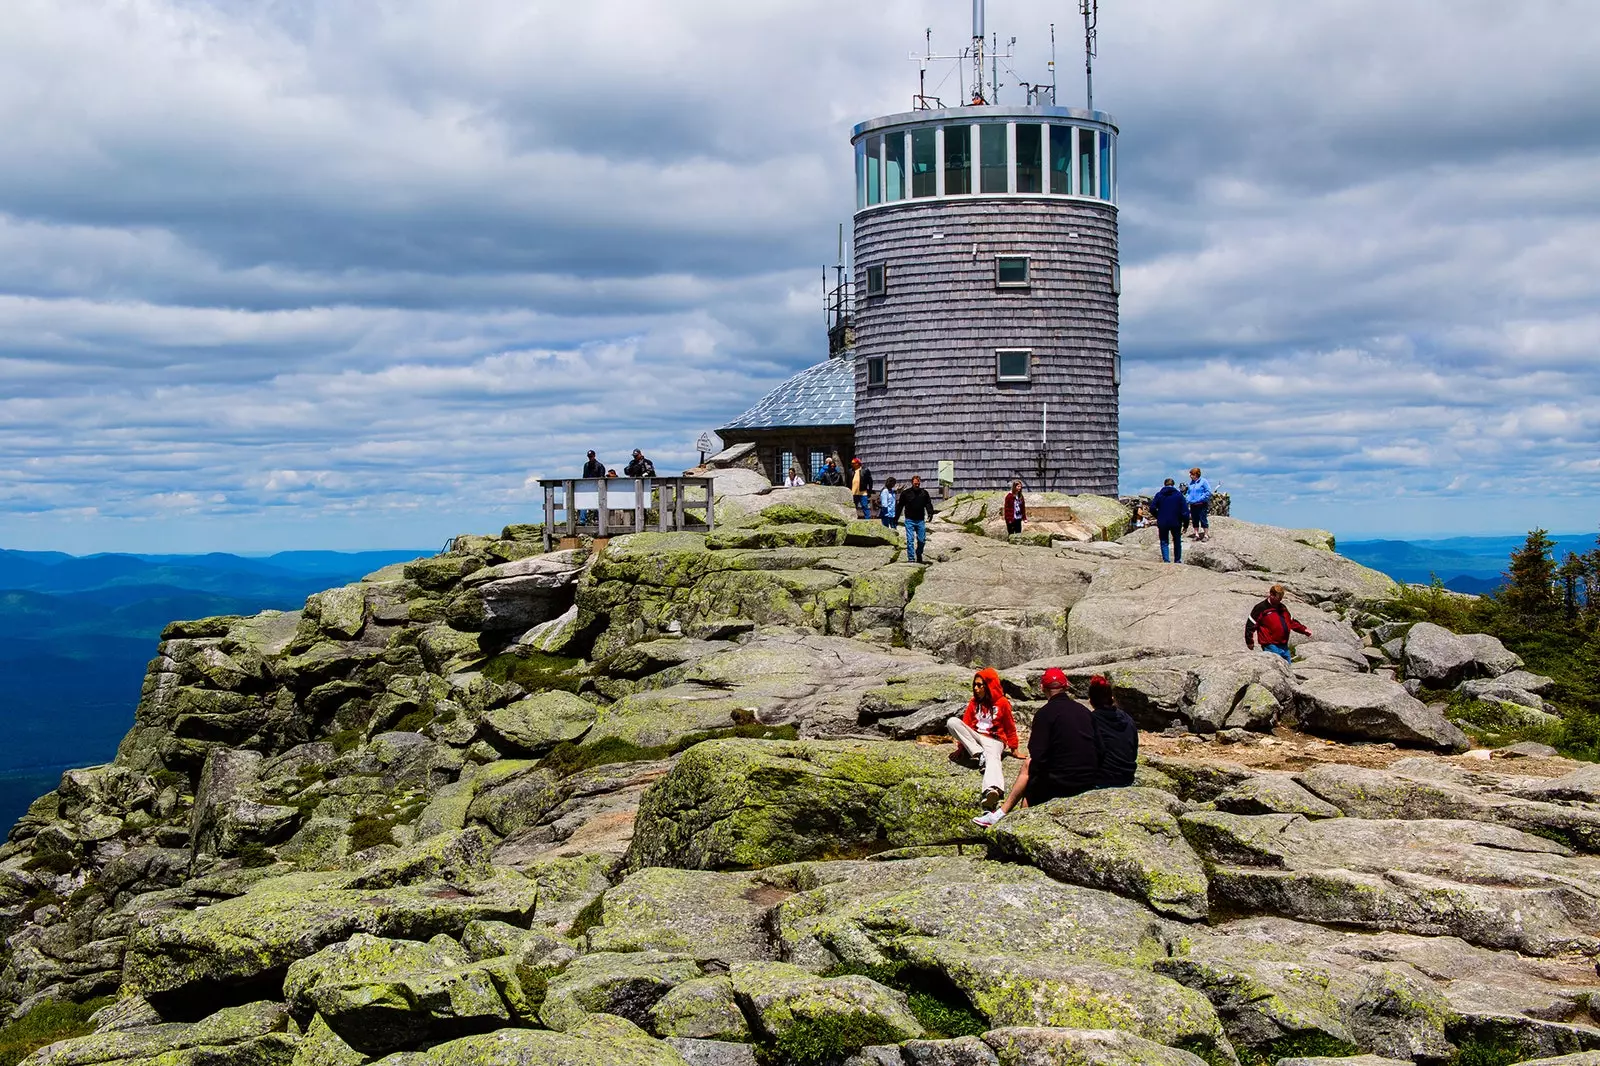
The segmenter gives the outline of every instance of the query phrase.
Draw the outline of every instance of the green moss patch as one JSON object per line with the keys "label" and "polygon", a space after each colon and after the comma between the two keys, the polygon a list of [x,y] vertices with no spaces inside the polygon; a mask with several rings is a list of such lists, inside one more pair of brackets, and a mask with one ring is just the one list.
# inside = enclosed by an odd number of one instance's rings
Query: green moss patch
{"label": "green moss patch", "polygon": [[631,762],[654,761],[668,758],[702,742],[730,738],[747,738],[777,740],[795,740],[798,736],[798,729],[792,725],[769,726],[751,722],[724,729],[692,733],[665,744],[652,746],[641,746],[620,738],[605,738],[591,745],[582,745],[577,742],[565,742],[557,746],[539,764],[562,778],[596,766]]}
{"label": "green moss patch", "polygon": [[492,658],[483,665],[482,672],[486,678],[499,682],[514,682],[529,692],[557,690],[577,692],[583,677],[573,672],[582,660],[533,651],[505,652]]}
{"label": "green moss patch", "polygon": [[[1238,1049],[1240,1066],[1273,1066],[1283,1058],[1318,1057],[1341,1058],[1362,1054],[1359,1048],[1319,1031],[1312,1031],[1283,1037],[1262,1047]],[[1214,1048],[1186,1046],[1186,1050],[1215,1064],[1226,1060],[1212,1056],[1217,1054]]]}
{"label": "green moss patch", "polygon": [[14,1066],[37,1049],[58,1041],[86,1035],[90,1032],[89,1019],[92,1014],[112,1002],[112,997],[101,997],[81,1004],[68,1001],[54,1001],[40,1004],[21,1017],[0,1029],[0,1066]]}
{"label": "green moss patch", "polygon": [[902,962],[891,962],[880,965],[839,965],[825,972],[825,978],[852,975],[864,976],[906,994],[910,1011],[928,1032],[927,1039],[949,1039],[965,1035],[980,1036],[991,1028],[984,1016],[975,1010],[965,995],[941,973]]}

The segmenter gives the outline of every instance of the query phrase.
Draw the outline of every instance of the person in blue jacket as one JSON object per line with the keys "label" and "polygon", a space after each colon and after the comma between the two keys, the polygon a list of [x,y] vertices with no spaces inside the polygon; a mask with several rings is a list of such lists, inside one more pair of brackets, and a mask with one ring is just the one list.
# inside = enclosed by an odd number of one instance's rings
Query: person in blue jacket
{"label": "person in blue jacket", "polygon": [[1197,540],[1204,541],[1208,539],[1209,523],[1208,516],[1209,506],[1213,493],[1212,485],[1203,476],[1199,467],[1189,469],[1190,480],[1184,490],[1190,516],[1189,525]]}
{"label": "person in blue jacket", "polygon": [[[1163,487],[1152,499],[1151,507],[1158,530],[1163,561],[1182,563],[1182,530],[1189,513],[1188,505],[1184,493],[1177,489],[1172,478],[1166,478]],[[1169,557],[1169,538],[1172,546],[1172,556]]]}

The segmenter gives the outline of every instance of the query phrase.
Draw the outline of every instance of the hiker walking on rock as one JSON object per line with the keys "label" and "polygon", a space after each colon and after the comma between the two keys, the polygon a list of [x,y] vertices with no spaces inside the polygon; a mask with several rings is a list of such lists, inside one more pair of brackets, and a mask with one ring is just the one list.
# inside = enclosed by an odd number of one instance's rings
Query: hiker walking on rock
{"label": "hiker walking on rock", "polygon": [[907,562],[922,563],[927,534],[927,523],[935,513],[930,494],[922,487],[920,475],[913,475],[909,488],[900,497],[900,513],[905,529]]}
{"label": "hiker walking on rock", "polygon": [[863,465],[860,457],[851,459],[853,469],[850,488],[858,510],[859,518],[871,519],[871,499],[873,488],[873,478],[870,469]]}
{"label": "hiker walking on rock", "polygon": [[1035,716],[1030,733],[1027,756],[1010,792],[1000,807],[973,820],[984,829],[992,826],[1024,800],[1033,807],[1052,799],[1076,795],[1094,788],[1099,770],[1094,728],[1090,709],[1068,695],[1069,683],[1063,670],[1052,666],[1044,672],[1040,684],[1048,700]]}
{"label": "hiker walking on rock", "polygon": [[[1163,487],[1152,499],[1151,505],[1158,531],[1163,562],[1182,562],[1182,526],[1190,513],[1184,494],[1174,487],[1174,479],[1166,478]],[[1172,547],[1172,554],[1169,558],[1169,539]]]}
{"label": "hiker walking on rock", "polygon": [[1249,649],[1254,650],[1255,642],[1259,639],[1263,650],[1279,656],[1286,662],[1293,662],[1289,645],[1291,631],[1310,636],[1310,631],[1302,624],[1292,618],[1287,607],[1283,602],[1285,591],[1283,584],[1274,584],[1269,590],[1267,598],[1253,607],[1245,626],[1245,641]]}
{"label": "hiker walking on rock", "polygon": [[985,810],[992,810],[1005,794],[1005,786],[1002,759],[1008,749],[1015,757],[1019,742],[1010,702],[1003,694],[1000,677],[993,668],[978,670],[972,684],[973,695],[961,717],[948,718],[946,728],[953,738],[958,755],[963,753],[977,760],[982,773],[982,797]]}
{"label": "hiker walking on rock", "polygon": [[1133,785],[1137,766],[1138,728],[1129,715],[1116,706],[1112,686],[1104,676],[1096,675],[1090,679],[1088,693],[1097,753],[1098,767],[1095,788],[1126,787]]}
{"label": "hiker walking on rock", "polygon": [[879,496],[879,512],[882,525],[891,529],[897,528],[897,496],[895,490],[897,480],[892,476],[886,479],[884,487]]}
{"label": "hiker walking on rock", "polygon": [[1201,475],[1201,468],[1195,467],[1190,470],[1190,480],[1184,490],[1190,516],[1190,527],[1194,532],[1196,540],[1204,541],[1208,539],[1209,524],[1208,513],[1213,490],[1210,482]]}
{"label": "hiker walking on rock", "polygon": [[1004,518],[1008,535],[1021,534],[1026,516],[1026,507],[1021,480],[1013,480],[1010,491],[1004,496],[1003,508]]}

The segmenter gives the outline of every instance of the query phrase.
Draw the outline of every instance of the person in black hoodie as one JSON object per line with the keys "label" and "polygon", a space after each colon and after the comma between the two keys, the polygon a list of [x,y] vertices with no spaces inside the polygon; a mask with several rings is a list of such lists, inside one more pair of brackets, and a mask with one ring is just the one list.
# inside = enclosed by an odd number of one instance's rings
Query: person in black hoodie
{"label": "person in black hoodie", "polygon": [[922,487],[920,475],[913,475],[909,488],[902,493],[900,499],[900,512],[905,528],[907,562],[922,563],[927,534],[927,522],[935,512],[929,493]]}
{"label": "person in black hoodie", "polygon": [[1088,693],[1097,752],[1098,766],[1095,788],[1124,787],[1133,785],[1136,770],[1139,731],[1132,719],[1115,704],[1112,687],[1105,677],[1097,675],[1090,679]]}
{"label": "person in black hoodie", "polygon": [[[1188,505],[1184,494],[1174,487],[1174,479],[1166,478],[1162,489],[1158,491],[1152,500],[1151,507],[1157,525],[1163,561],[1182,563],[1182,528],[1188,516]],[[1172,545],[1172,557],[1169,558],[1169,538]]]}

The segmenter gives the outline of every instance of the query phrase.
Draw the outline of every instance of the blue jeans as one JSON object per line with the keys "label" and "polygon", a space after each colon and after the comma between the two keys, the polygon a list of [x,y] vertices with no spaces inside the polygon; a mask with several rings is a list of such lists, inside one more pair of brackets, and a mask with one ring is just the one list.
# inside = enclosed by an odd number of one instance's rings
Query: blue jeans
{"label": "blue jeans", "polygon": [[[1160,539],[1162,558],[1164,562],[1175,561],[1181,563],[1182,553],[1182,528],[1174,527],[1159,526],[1158,531]],[[1169,558],[1169,537],[1172,545],[1172,552],[1176,559]]]}
{"label": "blue jeans", "polygon": [[871,517],[871,497],[868,495],[859,495],[854,498],[861,519],[868,519]]}
{"label": "blue jeans", "polygon": [[885,514],[880,516],[881,525],[892,529],[897,528],[897,518],[892,514]]}
{"label": "blue jeans", "polygon": [[1287,645],[1269,645],[1263,644],[1261,650],[1280,656],[1286,662],[1292,663],[1291,651]]}
{"label": "blue jeans", "polygon": [[[920,561],[924,548],[927,536],[927,520],[904,520],[908,562]],[[916,540],[913,548],[913,539]]]}

